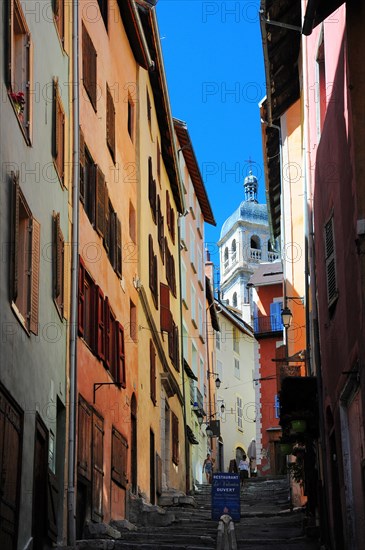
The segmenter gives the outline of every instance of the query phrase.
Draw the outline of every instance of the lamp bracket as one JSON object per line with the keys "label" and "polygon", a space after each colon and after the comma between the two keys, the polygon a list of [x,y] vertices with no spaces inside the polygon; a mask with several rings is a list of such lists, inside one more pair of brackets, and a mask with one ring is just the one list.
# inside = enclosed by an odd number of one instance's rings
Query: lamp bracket
{"label": "lamp bracket", "polygon": [[97,390],[101,388],[100,387],[107,385],[109,385],[107,386],[113,385],[120,389],[122,386],[120,383],[116,382],[103,382],[101,383],[94,383],[93,386],[93,404],[95,404],[95,395]]}

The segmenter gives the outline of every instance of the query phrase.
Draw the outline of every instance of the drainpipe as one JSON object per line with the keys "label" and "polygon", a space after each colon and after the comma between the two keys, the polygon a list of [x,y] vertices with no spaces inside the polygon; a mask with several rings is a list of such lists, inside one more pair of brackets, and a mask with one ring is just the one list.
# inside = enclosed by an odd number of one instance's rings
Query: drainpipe
{"label": "drainpipe", "polygon": [[72,107],[73,119],[72,186],[72,231],[71,240],[72,244],[70,314],[70,371],[69,394],[69,420],[68,453],[67,522],[68,542],[71,546],[75,546],[76,536],[75,476],[76,456],[76,440],[77,388],[77,333],[78,311],[77,304],[79,256],[79,141],[79,39],[79,2],[75,1],[72,5]]}

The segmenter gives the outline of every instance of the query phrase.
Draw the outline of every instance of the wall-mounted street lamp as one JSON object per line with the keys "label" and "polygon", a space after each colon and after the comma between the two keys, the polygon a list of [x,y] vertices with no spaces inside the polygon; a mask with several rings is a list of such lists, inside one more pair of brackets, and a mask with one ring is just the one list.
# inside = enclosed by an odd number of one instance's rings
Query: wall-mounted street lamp
{"label": "wall-mounted street lamp", "polygon": [[298,300],[303,306],[304,302],[304,298],[302,297],[296,297],[286,296],[285,299],[285,306],[282,310],[281,313],[282,323],[285,329],[289,328],[291,324],[293,315],[290,309],[287,305],[287,300],[293,300],[296,304]]}
{"label": "wall-mounted street lamp", "polygon": [[212,372],[207,371],[207,376],[208,378],[216,376],[215,383],[217,389],[219,389],[221,385],[221,381],[218,373]]}

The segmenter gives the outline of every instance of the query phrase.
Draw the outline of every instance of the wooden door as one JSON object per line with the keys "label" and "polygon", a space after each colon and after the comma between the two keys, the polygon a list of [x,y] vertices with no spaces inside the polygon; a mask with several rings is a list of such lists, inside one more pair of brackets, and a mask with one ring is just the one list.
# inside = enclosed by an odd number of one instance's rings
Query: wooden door
{"label": "wooden door", "polygon": [[0,389],[0,548],[15,550],[17,543],[17,539],[19,508],[20,480],[21,466],[22,434],[22,416],[21,412]]}
{"label": "wooden door", "polygon": [[41,550],[46,543],[48,530],[47,525],[47,495],[48,473],[48,431],[39,416],[36,416],[36,423],[35,444],[34,453],[33,489],[33,523],[32,527],[33,537],[33,546],[34,550]]}

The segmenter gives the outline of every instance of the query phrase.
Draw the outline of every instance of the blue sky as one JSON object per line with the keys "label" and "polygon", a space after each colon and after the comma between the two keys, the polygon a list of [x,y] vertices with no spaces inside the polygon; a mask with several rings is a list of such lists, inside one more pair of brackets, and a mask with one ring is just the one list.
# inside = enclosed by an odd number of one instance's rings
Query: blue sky
{"label": "blue sky", "polygon": [[[259,0],[221,1],[189,0],[158,0],[157,13],[173,116],[186,121],[205,183],[217,224],[216,228],[206,224],[206,242],[211,243],[217,242],[223,222],[238,206],[244,197],[243,180],[249,169],[248,159],[253,159],[252,170],[259,179],[259,202],[265,202],[260,121],[258,103],[265,94],[265,82],[260,30],[258,18]],[[216,252],[212,258],[215,263],[219,261]],[[214,246],[210,243],[209,247],[213,252]]]}

